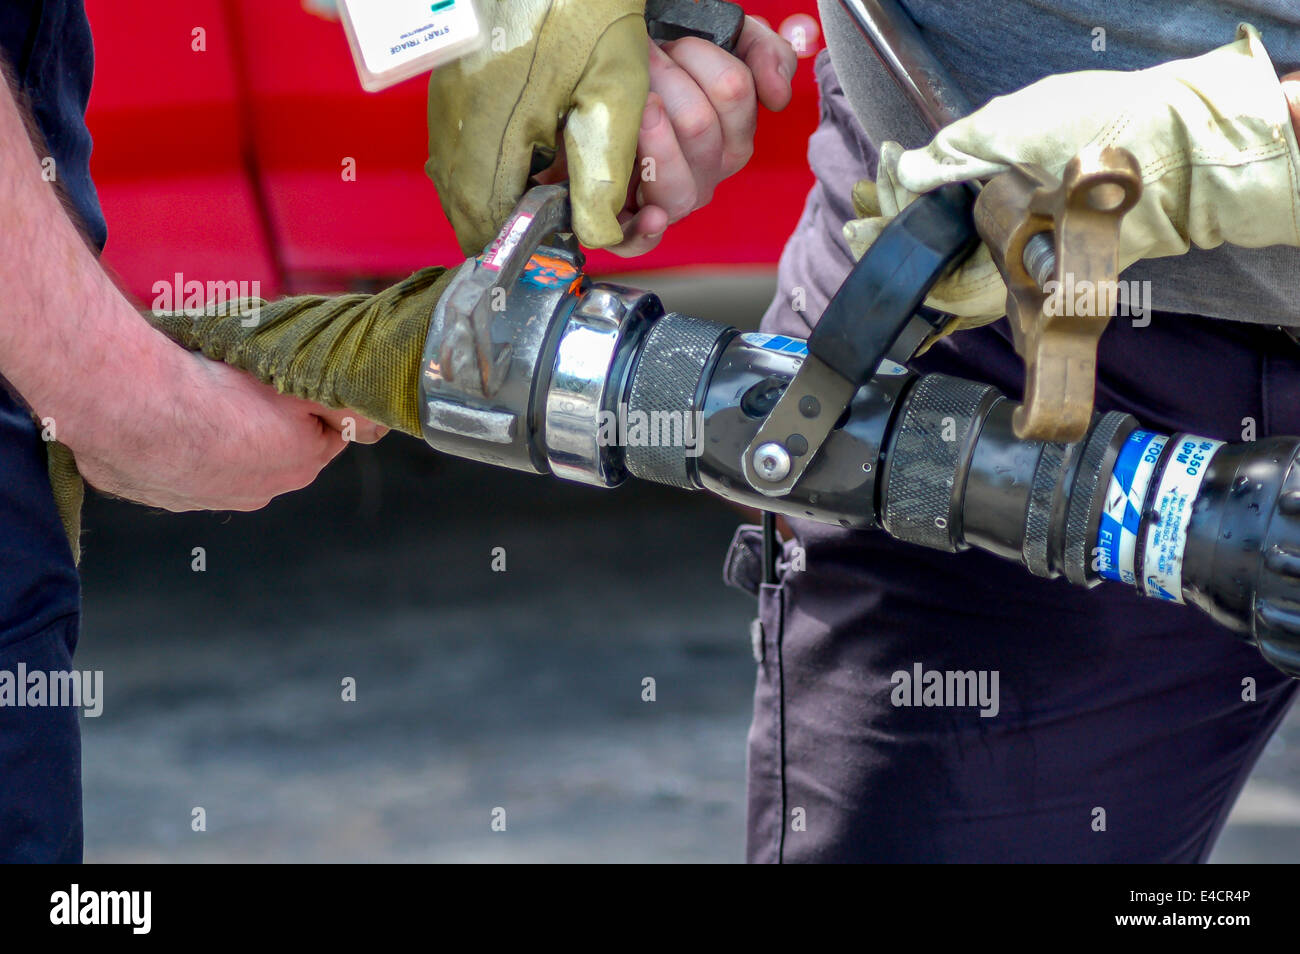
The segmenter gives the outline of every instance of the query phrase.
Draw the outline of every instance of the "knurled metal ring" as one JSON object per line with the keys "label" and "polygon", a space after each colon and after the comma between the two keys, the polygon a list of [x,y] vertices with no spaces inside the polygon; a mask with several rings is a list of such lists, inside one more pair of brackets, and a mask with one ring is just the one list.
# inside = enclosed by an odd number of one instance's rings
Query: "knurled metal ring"
{"label": "knurled metal ring", "polygon": [[1139,425],[1131,415],[1119,412],[1108,412],[1093,426],[1079,464],[1069,498],[1064,551],[1064,573],[1071,583],[1087,586],[1098,578],[1090,569],[1091,550],[1096,546],[1096,535],[1105,498],[1096,492],[1104,480],[1108,482],[1122,441]]}
{"label": "knurled metal ring", "polygon": [[1034,472],[1027,510],[1022,554],[1026,568],[1036,576],[1050,577],[1055,575],[1051,567],[1049,555],[1049,544],[1053,507],[1066,457],[1066,446],[1059,443],[1048,443],[1043,446]]}

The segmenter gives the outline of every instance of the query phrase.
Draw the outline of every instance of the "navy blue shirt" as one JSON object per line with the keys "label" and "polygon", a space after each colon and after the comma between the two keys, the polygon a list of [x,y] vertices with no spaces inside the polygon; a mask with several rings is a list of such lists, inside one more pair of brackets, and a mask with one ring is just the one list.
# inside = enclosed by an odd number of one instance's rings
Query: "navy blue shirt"
{"label": "navy blue shirt", "polygon": [[102,249],[106,239],[106,226],[90,174],[91,138],[84,121],[94,70],[91,32],[82,0],[6,0],[0,13],[0,49],[28,98],[37,125],[47,141],[48,154],[56,159],[59,180],[82,220],[87,234],[98,249]]}
{"label": "navy blue shirt", "polygon": [[[19,397],[0,378],[0,671],[70,671],[77,638],[80,597],[78,574],[49,488],[45,448],[38,425]],[[37,149],[54,159],[57,177],[91,241],[102,250],[107,232],[89,172],[91,141],[84,120],[93,73],[91,35],[82,0],[6,0],[0,7],[0,51],[30,106],[35,121],[46,142]],[[82,848],[79,712],[73,708],[0,706],[0,861],[80,861]]]}

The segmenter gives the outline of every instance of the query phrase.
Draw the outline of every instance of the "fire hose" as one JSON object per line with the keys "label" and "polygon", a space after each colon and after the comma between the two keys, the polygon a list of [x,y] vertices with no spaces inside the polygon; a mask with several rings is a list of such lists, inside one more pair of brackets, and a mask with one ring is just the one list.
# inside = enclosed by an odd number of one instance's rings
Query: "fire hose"
{"label": "fire hose", "polygon": [[[1049,307],[1049,284],[1067,273],[1114,284],[1121,217],[1137,200],[1142,183],[1131,157],[1119,149],[1077,156],[1058,181],[1029,165],[1014,168],[978,188],[955,184],[920,197],[889,225],[849,275],[808,340],[747,332],[691,315],[667,314],[653,293],[590,280],[569,230],[568,196],[563,186],[539,186],[528,192],[494,241],[460,271],[433,315],[422,365],[419,397],[424,437],[432,447],[455,456],[608,488],[633,477],[711,494],[768,512],[860,530],[877,528],[900,540],[949,552],[975,547],[1022,564],[1028,572],[1089,587],[1113,580],[1153,599],[1192,604],[1255,645],[1269,662],[1295,677],[1300,669],[1300,437],[1281,437],[1234,445],[1192,434],[1156,434],[1125,413],[1092,411],[1097,342],[1111,312],[1061,316]],[[939,374],[917,375],[906,364],[945,320],[922,305],[929,290],[982,240],[989,245],[1009,287],[1008,313],[1027,372],[1026,400],[1017,404],[989,385]],[[969,109],[894,2],[841,0],[936,129]]]}

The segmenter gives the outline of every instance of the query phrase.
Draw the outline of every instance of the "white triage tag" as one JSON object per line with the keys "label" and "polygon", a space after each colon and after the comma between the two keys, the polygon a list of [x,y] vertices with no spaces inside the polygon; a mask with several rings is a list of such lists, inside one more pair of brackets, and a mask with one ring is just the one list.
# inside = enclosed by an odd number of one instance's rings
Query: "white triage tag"
{"label": "white triage tag", "polygon": [[483,39],[479,18],[471,0],[340,0],[340,11],[362,87],[368,91],[379,91],[477,49]]}

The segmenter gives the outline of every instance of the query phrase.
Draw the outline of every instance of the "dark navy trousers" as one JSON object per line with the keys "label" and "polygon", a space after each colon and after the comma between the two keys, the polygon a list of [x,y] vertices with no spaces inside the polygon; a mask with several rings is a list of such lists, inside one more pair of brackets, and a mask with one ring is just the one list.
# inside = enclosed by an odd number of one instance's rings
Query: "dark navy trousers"
{"label": "dark navy trousers", "polygon": [[[17,678],[23,665],[27,672],[70,672],[78,635],[80,592],[75,564],[52,498],[40,428],[20,397],[5,383],[0,366],[0,671]],[[53,157],[60,185],[93,246],[103,248],[106,230],[88,168],[92,142],[83,120],[94,70],[90,30],[81,0],[8,0],[0,6],[0,52],[44,141],[36,144],[39,155]],[[0,862],[78,862],[82,856],[81,776],[79,710],[69,707],[0,705]]]}
{"label": "dark navy trousers", "polygon": [[[1034,577],[1020,566],[977,551],[949,555],[898,542],[884,535],[796,521],[785,555],[802,546],[806,569],[783,568],[780,584],[761,588],[762,641],[749,749],[748,858],[753,861],[967,861],[1156,862],[1205,860],[1256,758],[1292,702],[1297,684],[1263,662],[1257,651],[1194,609],[1146,600],[1115,583],[1088,590]],[[1156,313],[1146,328],[1118,318],[1102,339],[1098,407],[1132,412],[1148,428],[1240,441],[1253,421],[1254,435],[1300,434],[1300,346],[1275,328]],[[800,225],[782,259],[778,298],[764,321],[765,330],[805,336],[852,263],[839,228],[853,216],[849,193],[856,179],[874,173],[874,160],[824,54],[819,65],[823,121],[809,148],[817,180]],[[914,364],[918,369],[990,382],[1017,398],[1024,379],[1004,322],[947,338]],[[920,665],[924,671],[998,671],[998,716],[982,718],[977,707],[903,707],[892,704],[893,675]],[[803,299],[808,307],[796,314],[789,303]]]}

